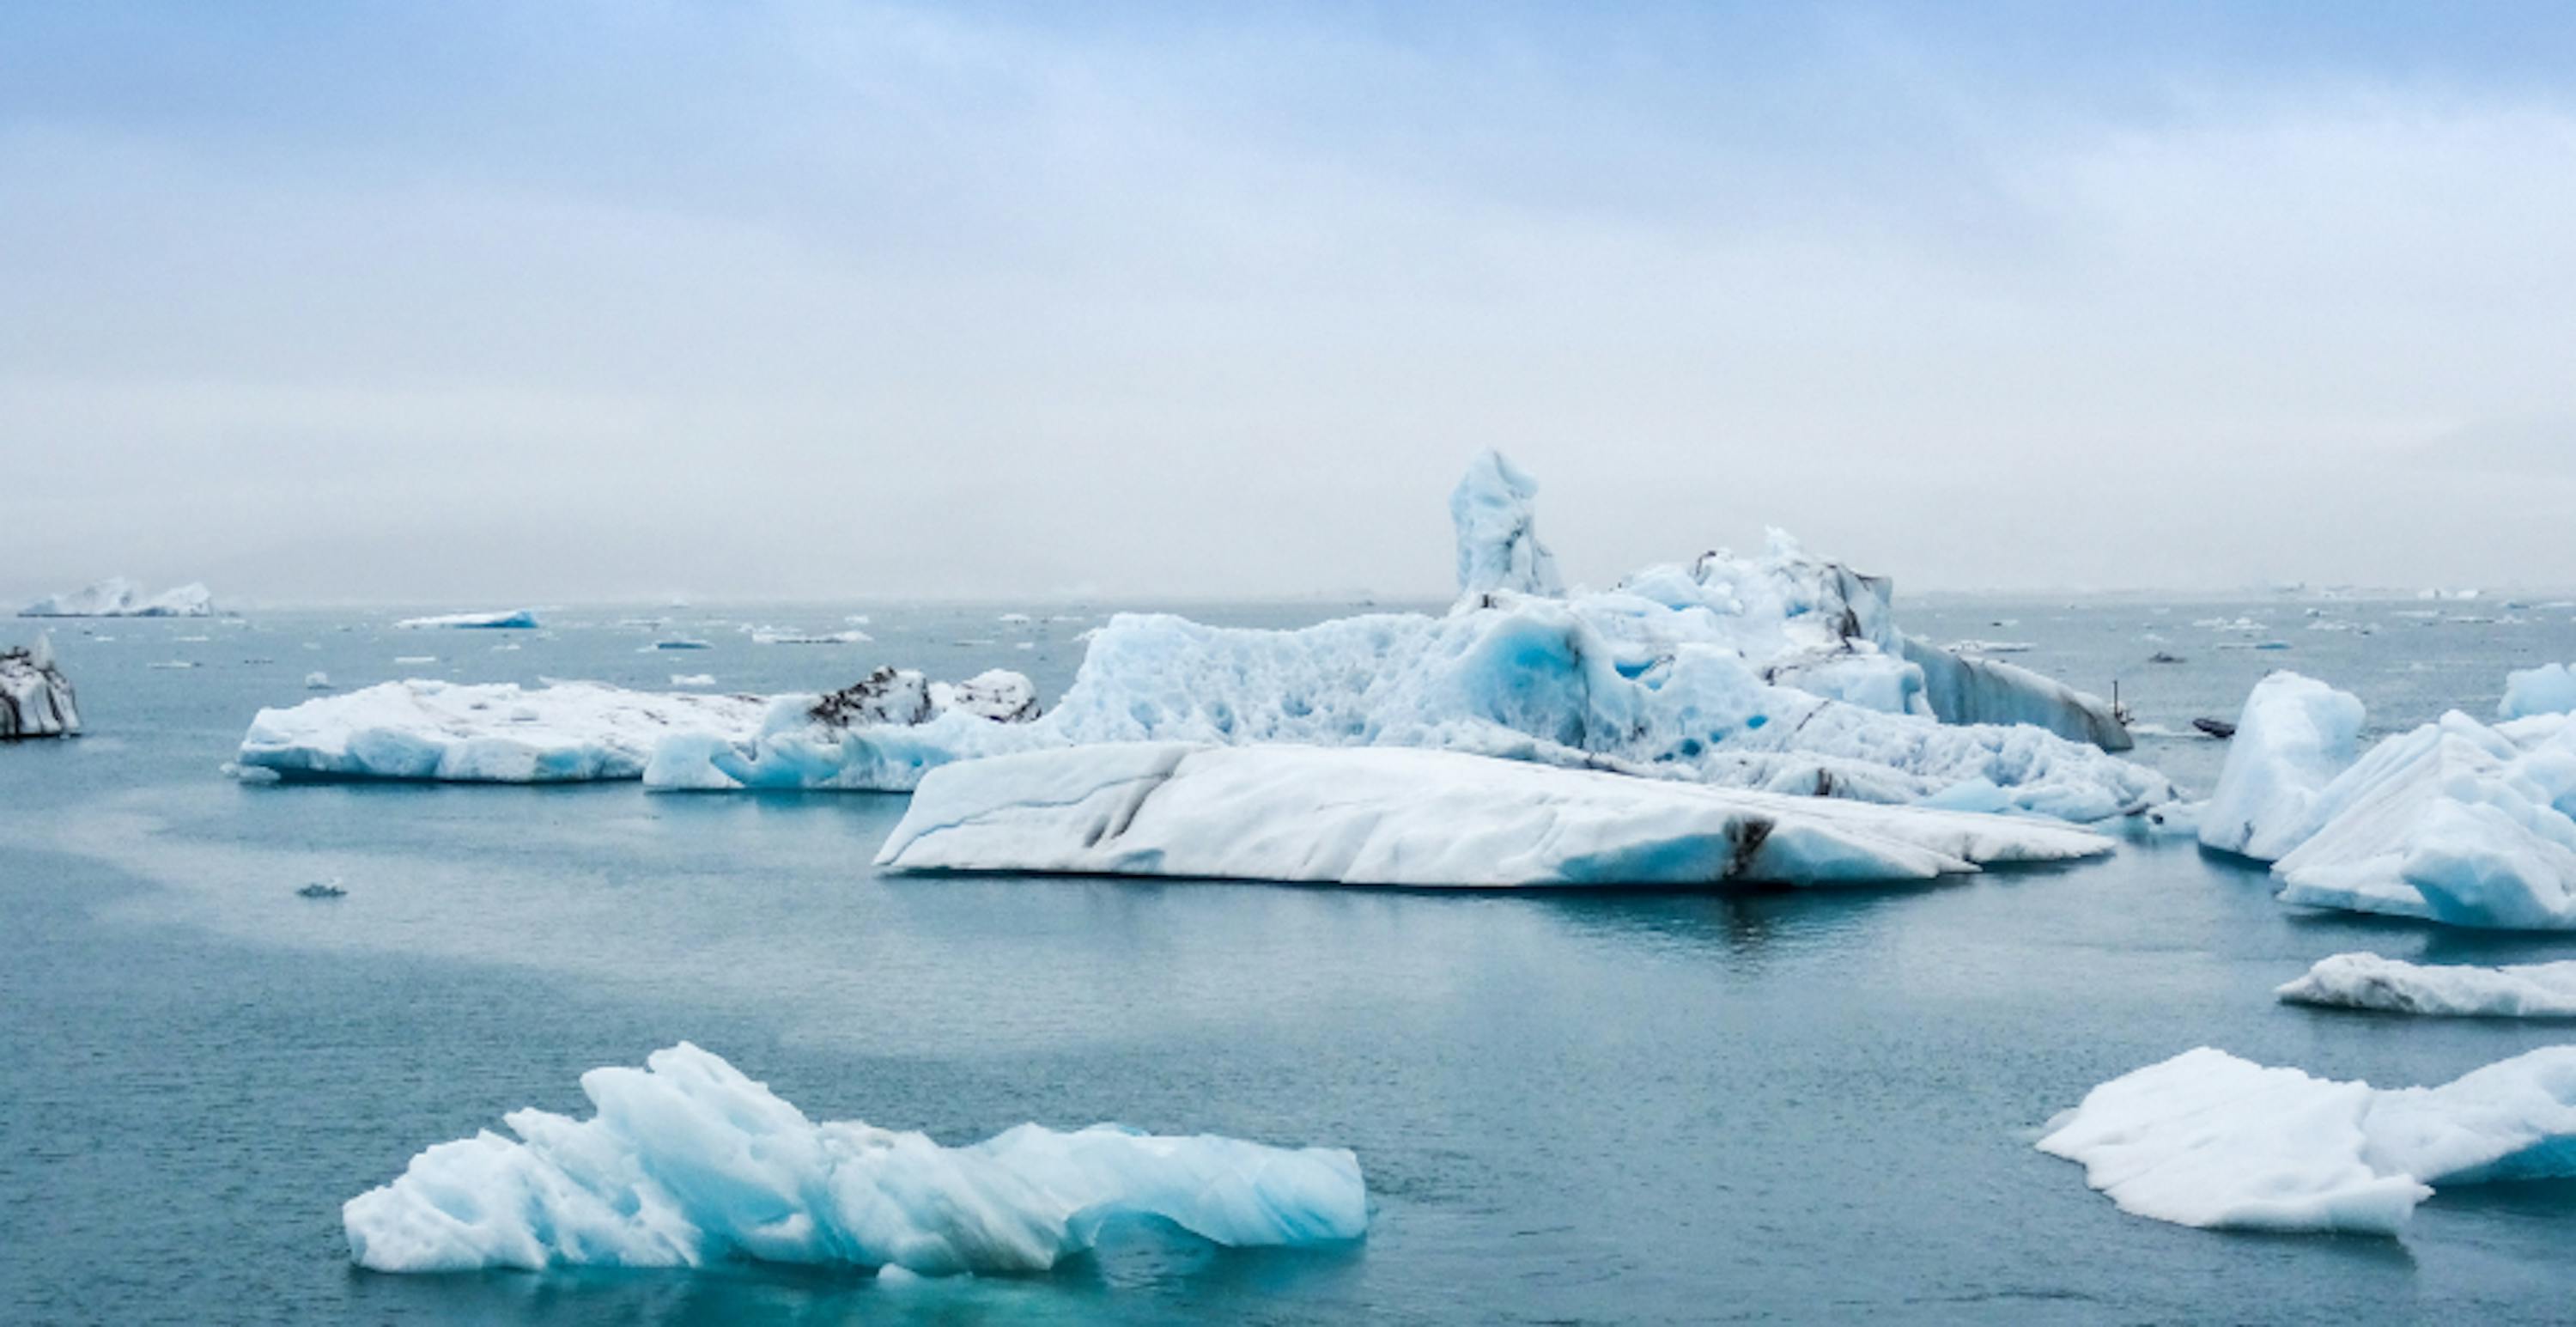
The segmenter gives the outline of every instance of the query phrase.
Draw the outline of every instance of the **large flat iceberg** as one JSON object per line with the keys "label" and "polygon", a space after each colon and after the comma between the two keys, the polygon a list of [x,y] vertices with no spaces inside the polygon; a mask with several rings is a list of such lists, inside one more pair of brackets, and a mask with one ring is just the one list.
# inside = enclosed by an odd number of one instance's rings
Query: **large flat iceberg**
{"label": "large flat iceberg", "polygon": [[2106,838],[2043,821],[1731,790],[1419,749],[1111,742],[965,762],[932,770],[876,859],[886,869],[1051,872],[1405,886],[1713,885],[1734,882],[1813,884],[1926,880],[1992,863],[2072,860],[2110,851]]}
{"label": "large flat iceberg", "polygon": [[2318,961],[2307,973],[2277,989],[2284,1002],[2432,1016],[2548,1018],[2576,1017],[2576,961],[2494,967],[2470,965],[2420,965],[2366,953],[2343,953]]}
{"label": "large flat iceberg", "polygon": [[78,733],[80,726],[73,687],[54,659],[50,640],[40,634],[32,646],[0,650],[0,740],[70,736]]}
{"label": "large flat iceberg", "polygon": [[1302,1245],[1354,1240],[1366,1233],[1367,1199],[1358,1159],[1347,1149],[1282,1149],[1216,1136],[1152,1136],[1103,1125],[1066,1133],[1025,1124],[979,1144],[949,1149],[920,1133],[813,1120],[713,1054],[685,1043],[649,1055],[646,1068],[596,1068],[580,1081],[596,1112],[588,1121],[525,1108],[504,1117],[517,1141],[488,1132],[422,1151],[396,1180],[345,1203],[342,1220],[353,1262],[378,1271],[429,1272],[560,1266],[695,1267],[726,1260],[892,1267],[927,1275],[1040,1271],[1092,1246],[1102,1225],[1116,1218],[1159,1218],[1224,1246]]}
{"label": "large flat iceberg", "polygon": [[2455,925],[2512,929],[2576,929],[2576,716],[2544,714],[2488,726],[2456,710],[2411,731],[2388,736],[2355,761],[2349,755],[2364,712],[2358,699],[2302,678],[2275,673],[2251,696],[2216,794],[2201,816],[2203,842],[2272,861],[2284,903],[2417,917]]}
{"label": "large flat iceberg", "polygon": [[740,781],[722,772],[732,750],[760,748],[764,736],[857,721],[898,726],[951,715],[988,727],[1035,710],[1034,690],[1020,674],[993,671],[957,684],[930,682],[917,672],[884,668],[850,688],[826,695],[762,696],[641,691],[587,682],[555,682],[536,687],[410,679],[259,711],[242,740],[235,764],[285,776],[463,782],[557,782],[643,779],[651,765],[668,788],[761,786],[759,774]]}
{"label": "large flat iceberg", "polygon": [[2397,1235],[2418,1204],[2442,1184],[2576,1176],[2576,1046],[2541,1049],[2483,1068],[2441,1087],[2392,1089],[2316,1078],[2295,1069],[2265,1067],[2204,1046],[2100,1085],[2052,1124],[2039,1150],[2084,1164],[2089,1184],[2132,1214],[2194,1227]]}
{"label": "large flat iceberg", "polygon": [[118,576],[75,591],[47,596],[19,610],[22,617],[209,617],[213,611],[210,593],[203,584],[189,584],[154,595],[145,593],[136,583]]}

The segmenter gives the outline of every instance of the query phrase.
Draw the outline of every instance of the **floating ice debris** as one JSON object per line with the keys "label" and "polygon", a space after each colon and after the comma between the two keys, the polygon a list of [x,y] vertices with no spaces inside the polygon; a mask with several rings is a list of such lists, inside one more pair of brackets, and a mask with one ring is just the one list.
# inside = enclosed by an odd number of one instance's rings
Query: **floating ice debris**
{"label": "floating ice debris", "polygon": [[1744,882],[1803,884],[1926,880],[1999,862],[2057,861],[2108,853],[2111,843],[2094,834],[2035,820],[1723,789],[1432,750],[1113,742],[965,762],[931,770],[876,860],[884,868],[1167,876],[1400,886],[1717,885]]}
{"label": "floating ice debris", "polygon": [[1024,726],[1039,716],[1035,689],[1023,674],[993,669],[957,683],[933,682],[918,671],[881,667],[854,685],[820,696],[784,696],[772,702],[756,731],[738,733],[690,732],[662,738],[642,776],[648,788],[671,791],[722,791],[745,787],[910,788],[921,769],[951,757],[956,750],[1002,740],[989,734],[1003,726]]}
{"label": "floating ice debris", "polygon": [[2543,715],[2564,715],[2576,711],[2576,676],[2566,664],[2552,663],[2534,669],[2509,672],[2504,697],[2498,705],[2498,718],[2508,720]]}
{"label": "floating ice debris", "polygon": [[2204,843],[2273,862],[2284,903],[2420,917],[2457,925],[2518,929],[2576,929],[2576,716],[2535,715],[2490,727],[2455,711],[2410,732],[2387,737],[2356,761],[2351,754],[2363,713],[2359,700],[2295,675],[2274,674],[2249,697],[2244,728],[2279,724],[2280,739],[2249,740],[2241,729],[2203,823]]}
{"label": "floating ice debris", "polygon": [[2103,1084],[2051,1124],[2039,1150],[2084,1164],[2089,1183],[2131,1214],[2196,1227],[2395,1235],[2437,1184],[2576,1176],[2576,1047],[2549,1047],[2496,1063],[2437,1088],[2374,1089],[2365,1083],[2329,1081],[2289,1068],[2267,1068],[2205,1046]]}
{"label": "floating ice debris", "polygon": [[322,882],[309,883],[296,890],[297,896],[309,899],[337,899],[345,896],[347,891],[335,881],[326,883]]}
{"label": "floating ice debris", "polygon": [[763,645],[838,645],[870,642],[873,638],[864,631],[854,630],[826,633],[806,633],[768,629],[761,629],[751,632],[752,643]]}
{"label": "floating ice debris", "polygon": [[1004,624],[1023,625],[1031,623],[1032,619],[1028,614],[1016,612],[1008,612],[998,615],[997,621]]}
{"label": "floating ice debris", "polygon": [[665,639],[654,642],[651,649],[664,651],[703,650],[714,648],[711,642],[701,639],[683,637]]}
{"label": "floating ice debris", "polygon": [[2150,655],[2147,661],[2152,664],[2181,664],[2187,662],[2185,657],[2160,650]]}
{"label": "floating ice debris", "polygon": [[197,661],[173,660],[148,663],[146,668],[164,670],[180,670],[193,669],[199,667]]}
{"label": "floating ice debris", "polygon": [[326,672],[318,670],[307,673],[303,685],[309,690],[326,690],[331,688],[332,684]]}
{"label": "floating ice debris", "polygon": [[175,636],[170,639],[175,643],[208,643],[211,638],[205,635]]}
{"label": "floating ice debris", "polygon": [[406,655],[408,656],[397,656],[393,659],[394,663],[402,665],[411,665],[430,664],[438,662],[437,656]]}
{"label": "floating ice debris", "polygon": [[538,628],[540,623],[534,611],[522,609],[496,612],[447,614],[404,619],[394,623],[399,629],[482,629],[525,630]]}
{"label": "floating ice debris", "polygon": [[2343,953],[2321,960],[2305,975],[2278,988],[2279,998],[2286,1002],[2423,1015],[2528,1018],[2576,1018],[2576,961],[2493,967],[2466,965],[2419,965],[2368,953]]}
{"label": "floating ice debris", "polygon": [[1985,655],[2030,652],[2037,646],[2030,642],[1966,639],[1950,643],[1945,648],[1954,653],[1963,655],[1976,654]]}
{"label": "floating ice debris", "polygon": [[74,688],[57,663],[49,637],[40,633],[30,646],[0,650],[0,740],[74,736],[80,728]]}
{"label": "floating ice debris", "polygon": [[353,1262],[383,1272],[428,1272],[561,1266],[696,1267],[723,1261],[859,1265],[930,1275],[1040,1272],[1093,1246],[1102,1227],[1115,1219],[1156,1218],[1224,1246],[1333,1244],[1363,1237],[1369,1216],[1359,1160],[1347,1149],[1273,1147],[1212,1135],[1156,1137],[1104,1124],[1064,1134],[1028,1123],[972,1146],[945,1148],[925,1135],[850,1122],[816,1122],[715,1055],[685,1042],[649,1055],[646,1069],[608,1067],[582,1075],[581,1088],[596,1110],[586,1121],[528,1108],[504,1116],[517,1141],[489,1132],[422,1151],[395,1180],[345,1203],[342,1222]]}
{"label": "floating ice debris", "polygon": [[670,683],[676,687],[698,688],[711,687],[716,684],[716,678],[710,674],[671,674]]}
{"label": "floating ice debris", "polygon": [[123,578],[111,578],[78,591],[48,596],[20,610],[21,617],[206,617],[214,613],[210,594],[202,584],[190,584],[155,595],[147,595],[134,583]]}

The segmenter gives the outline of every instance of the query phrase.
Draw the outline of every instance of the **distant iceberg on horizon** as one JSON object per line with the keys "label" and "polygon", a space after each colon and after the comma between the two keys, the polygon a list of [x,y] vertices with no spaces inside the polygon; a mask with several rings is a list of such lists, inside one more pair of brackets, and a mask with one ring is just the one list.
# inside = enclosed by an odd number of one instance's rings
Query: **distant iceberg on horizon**
{"label": "distant iceberg on horizon", "polygon": [[468,629],[523,630],[540,628],[541,624],[537,614],[531,608],[474,613],[470,612],[416,617],[399,620],[394,625],[401,629]]}
{"label": "distant iceberg on horizon", "polygon": [[211,594],[203,584],[192,583],[149,596],[135,582],[116,576],[75,591],[47,596],[19,610],[22,617],[206,617],[214,613]]}

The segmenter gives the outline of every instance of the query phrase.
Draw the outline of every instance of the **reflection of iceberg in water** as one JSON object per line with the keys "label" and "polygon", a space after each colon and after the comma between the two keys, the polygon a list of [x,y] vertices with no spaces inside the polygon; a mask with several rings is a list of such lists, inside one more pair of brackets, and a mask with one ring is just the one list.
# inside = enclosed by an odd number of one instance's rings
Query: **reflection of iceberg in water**
{"label": "reflection of iceberg in water", "polygon": [[582,1077],[596,1112],[585,1121],[527,1108],[506,1116],[517,1142],[488,1132],[423,1151],[394,1182],[349,1200],[342,1215],[353,1261],[375,1270],[417,1272],[561,1266],[694,1267],[727,1260],[898,1268],[929,1275],[1042,1271],[1095,1244],[1104,1225],[1123,1218],[1158,1218],[1223,1246],[1304,1245],[1356,1240],[1366,1232],[1368,1204],[1357,1158],[1346,1149],[1280,1149],[1218,1136],[1159,1137],[1102,1125],[1065,1134],[1027,1124],[970,1147],[944,1148],[924,1135],[849,1122],[815,1122],[716,1056],[685,1043],[650,1055],[646,1069],[601,1068]]}

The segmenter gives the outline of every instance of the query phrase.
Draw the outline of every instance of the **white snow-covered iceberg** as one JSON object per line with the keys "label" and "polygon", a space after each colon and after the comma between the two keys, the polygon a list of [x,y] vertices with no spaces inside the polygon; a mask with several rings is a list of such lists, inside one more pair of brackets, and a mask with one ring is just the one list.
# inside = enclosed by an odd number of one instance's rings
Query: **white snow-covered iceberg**
{"label": "white snow-covered iceberg", "polygon": [[541,624],[534,610],[520,609],[475,613],[446,614],[401,619],[394,624],[399,629],[482,629],[515,630],[537,629]]}
{"label": "white snow-covered iceberg", "polygon": [[2317,1078],[2295,1069],[2266,1067],[2205,1046],[2103,1084],[2051,1124],[2039,1150],[2083,1164],[2090,1184],[2132,1214],[2195,1227],[2395,1235],[2436,1185],[2576,1176],[2576,1047],[2543,1048],[2475,1071],[2441,1087],[2391,1089]]}
{"label": "white snow-covered iceberg", "polygon": [[986,727],[1035,709],[1034,691],[1024,676],[995,671],[955,684],[928,682],[918,673],[888,668],[852,687],[825,697],[647,692],[587,682],[554,682],[538,687],[409,679],[259,711],[242,740],[235,764],[284,776],[466,782],[557,782],[642,779],[653,766],[666,787],[744,787],[724,773],[735,750],[759,752],[764,734],[803,730],[830,715],[845,723],[864,712],[865,721],[899,726],[953,713]]}
{"label": "white snow-covered iceberg", "polygon": [[2498,708],[2498,718],[2508,720],[2544,715],[2563,715],[2576,711],[2576,672],[2563,663],[2552,663],[2535,669],[2514,671],[2508,674],[2506,689]]}
{"label": "white snow-covered iceberg", "polygon": [[235,763],[292,777],[360,778],[470,782],[559,782],[638,778],[660,737],[674,731],[752,731],[768,704],[756,697],[641,692],[587,682],[560,682],[528,689],[511,684],[461,684],[416,679],[392,682],[258,712],[243,739]]}
{"label": "white snow-covered iceberg", "polygon": [[924,1275],[1040,1272],[1091,1246],[1108,1221],[1153,1217],[1227,1246],[1314,1245],[1363,1237],[1368,1205],[1359,1161],[1348,1149],[1272,1147],[1218,1136],[1153,1136],[1104,1125],[1064,1133],[1026,1124],[972,1146],[945,1148],[924,1135],[850,1122],[816,1122],[715,1055],[685,1043],[649,1055],[646,1068],[596,1068],[580,1080],[596,1112],[586,1121],[528,1108],[504,1116],[517,1141],[489,1132],[422,1151],[397,1179],[344,1204],[344,1228],[353,1262],[378,1271],[417,1272],[562,1266],[696,1267],[727,1260],[897,1268]]}
{"label": "white snow-covered iceberg", "polygon": [[2420,965],[2366,953],[2343,953],[2318,961],[2306,974],[2278,988],[2278,997],[2285,1002],[2435,1016],[2549,1018],[2576,1017],[2576,961],[2494,967],[2470,965]]}
{"label": "white snow-covered iceberg", "polygon": [[2042,821],[1706,787],[1434,750],[1109,742],[958,763],[930,771],[876,859],[889,870],[1050,872],[1430,887],[1631,885],[1816,884],[1928,880],[1994,863],[2059,861],[2108,853],[2112,843],[2095,834]]}
{"label": "white snow-covered iceberg", "polygon": [[0,650],[0,740],[70,736],[78,733],[80,726],[74,689],[56,662],[49,639],[40,634],[31,646]]}
{"label": "white snow-covered iceberg", "polygon": [[205,617],[214,612],[210,593],[203,584],[189,584],[154,595],[145,593],[136,583],[118,576],[72,592],[50,595],[20,610],[21,617]]}
{"label": "white snow-covered iceberg", "polygon": [[2201,842],[2210,848],[2275,861],[2314,831],[2312,817],[2322,789],[2353,761],[2366,711],[2357,698],[2294,672],[2275,671],[2256,685],[2242,710],[2217,787],[2199,815]]}
{"label": "white snow-covered iceberg", "polygon": [[2272,861],[2284,903],[2418,917],[2455,925],[2513,929],[2576,929],[2576,716],[2543,714],[2489,726],[2455,710],[2419,728],[2385,738],[2356,761],[2349,754],[2364,712],[2358,699],[2296,676],[2275,674],[2251,696],[2216,795],[2202,816],[2203,842]]}

